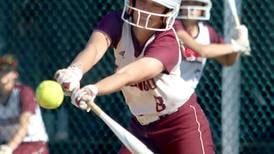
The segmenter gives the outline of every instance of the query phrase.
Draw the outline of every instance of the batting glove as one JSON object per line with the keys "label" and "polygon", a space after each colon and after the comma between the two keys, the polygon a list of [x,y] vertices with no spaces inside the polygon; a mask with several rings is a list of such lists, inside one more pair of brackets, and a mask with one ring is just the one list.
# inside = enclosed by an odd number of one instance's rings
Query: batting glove
{"label": "batting glove", "polygon": [[73,90],[78,89],[79,89],[80,85],[80,81],[83,75],[83,74],[80,68],[75,65],[73,65],[65,69],[61,69],[56,72],[55,74],[55,78],[58,83],[61,84],[62,87],[65,95],[68,96],[70,96],[71,95]]}
{"label": "batting glove", "polygon": [[0,154],[12,154],[12,149],[7,145],[0,145]]}
{"label": "batting glove", "polygon": [[72,94],[71,99],[72,104],[81,109],[85,110],[89,112],[90,110],[89,103],[93,103],[95,99],[98,92],[98,88],[94,85],[88,85],[80,89],[75,90]]}
{"label": "batting glove", "polygon": [[245,55],[250,55],[250,51],[251,51],[250,45],[248,37],[248,30],[246,26],[242,25],[240,26],[235,28],[232,33],[233,33],[233,35],[231,41],[232,46],[234,51],[236,52],[243,53]]}

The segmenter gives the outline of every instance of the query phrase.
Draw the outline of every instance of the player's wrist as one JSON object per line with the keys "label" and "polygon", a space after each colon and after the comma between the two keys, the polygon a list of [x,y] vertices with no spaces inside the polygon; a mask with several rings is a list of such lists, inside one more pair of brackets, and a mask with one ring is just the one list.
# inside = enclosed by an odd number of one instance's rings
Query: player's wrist
{"label": "player's wrist", "polygon": [[86,86],[94,95],[95,97],[98,93],[98,87],[96,85],[92,84],[91,84],[87,86]]}
{"label": "player's wrist", "polygon": [[4,153],[8,154],[12,154],[12,153],[14,149],[15,148],[13,148],[9,145],[7,144],[3,144],[5,145],[0,145],[0,151],[3,152],[4,150]]}
{"label": "player's wrist", "polygon": [[21,140],[16,139],[11,141],[6,145],[13,150],[17,148],[21,141]]}
{"label": "player's wrist", "polygon": [[251,51],[250,46],[248,40],[247,42],[243,44],[237,42],[239,41],[235,40],[232,39],[231,41],[232,47],[234,52],[239,53],[241,53],[245,55],[250,55],[250,49]]}
{"label": "player's wrist", "polygon": [[67,69],[71,71],[77,78],[77,79],[81,80],[83,76],[83,72],[80,67],[80,66],[76,64],[71,64],[73,65],[70,65]]}
{"label": "player's wrist", "polygon": [[88,104],[94,101],[96,97],[98,92],[98,88],[95,85],[91,84],[89,85],[83,87],[83,88],[73,91],[71,98],[72,102],[72,104],[81,109],[89,111],[89,106]]}
{"label": "player's wrist", "polygon": [[18,146],[13,143],[10,143],[6,145],[9,149],[13,151],[13,150]]}
{"label": "player's wrist", "polygon": [[232,47],[233,51],[234,52],[239,53],[237,52],[241,52],[242,48],[242,47],[239,43],[238,44],[236,40],[232,39],[231,42]]}

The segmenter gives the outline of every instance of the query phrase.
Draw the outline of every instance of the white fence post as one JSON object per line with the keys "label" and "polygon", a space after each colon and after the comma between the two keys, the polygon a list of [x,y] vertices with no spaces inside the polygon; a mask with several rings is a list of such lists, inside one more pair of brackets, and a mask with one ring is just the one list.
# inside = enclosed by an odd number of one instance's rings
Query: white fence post
{"label": "white fence post", "polygon": [[[224,67],[222,74],[222,154],[239,154],[239,135],[240,135],[239,131],[240,109],[240,58],[233,66],[229,67]],[[225,42],[229,42],[231,37],[230,33],[232,28],[234,28],[235,25],[227,0],[224,0],[224,30]],[[234,0],[237,6],[237,11],[241,5],[241,0]]]}

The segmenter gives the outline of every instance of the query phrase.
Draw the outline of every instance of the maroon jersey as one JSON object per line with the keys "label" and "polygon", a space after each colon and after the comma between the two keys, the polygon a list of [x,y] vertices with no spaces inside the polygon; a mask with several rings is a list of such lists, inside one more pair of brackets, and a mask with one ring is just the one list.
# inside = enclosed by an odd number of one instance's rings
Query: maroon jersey
{"label": "maroon jersey", "polygon": [[6,142],[10,140],[17,130],[19,126],[20,119],[19,119],[22,113],[28,112],[32,113],[32,115],[30,119],[30,123],[29,123],[27,136],[24,137],[23,141],[27,142],[34,141],[47,141],[48,139],[42,119],[39,106],[37,105],[34,94],[33,90],[29,87],[21,84],[17,84],[12,91],[7,101],[8,102],[4,104],[0,104],[0,142]]}

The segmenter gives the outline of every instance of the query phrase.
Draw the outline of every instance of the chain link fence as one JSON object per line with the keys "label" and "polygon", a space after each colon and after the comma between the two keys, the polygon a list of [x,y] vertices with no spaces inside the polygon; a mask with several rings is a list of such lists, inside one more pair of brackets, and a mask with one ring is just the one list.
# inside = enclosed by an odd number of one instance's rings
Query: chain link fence
{"label": "chain link fence", "polygon": [[[79,0],[75,1],[61,0],[53,0],[49,1],[37,0],[16,0],[8,1],[0,0],[0,53],[10,52],[15,54],[19,60],[20,67],[21,81],[30,85],[34,88],[43,80],[48,79],[52,79],[54,73],[58,68],[66,67],[80,50],[83,49],[93,29],[102,16],[111,10],[122,9],[123,5],[123,1],[100,0],[96,1],[92,0]],[[242,22],[247,25],[250,32],[250,38],[252,50],[252,56],[248,57],[242,57],[240,69],[241,76],[240,113],[240,153],[270,153],[274,150],[274,129],[271,128],[274,124],[274,75],[272,74],[274,69],[274,47],[273,43],[274,37],[274,20],[272,17],[274,13],[274,6],[272,0],[242,0]],[[50,153],[54,154],[65,153],[117,153],[121,144],[106,125],[92,113],[87,113],[73,107],[69,102],[70,101],[67,97],[62,106],[56,110],[42,110],[44,119],[50,139],[49,141]],[[222,134],[221,129],[222,73],[222,67],[213,60],[209,60],[205,69],[197,90],[199,102],[206,113],[213,131],[213,136],[216,147],[217,153],[221,153],[222,148],[221,143]],[[103,109],[108,114],[125,127],[127,127],[127,122],[129,117],[129,113],[121,93],[117,93],[108,96],[98,97],[96,101]],[[115,62],[111,50],[98,65],[84,77],[83,85],[89,82],[94,82],[107,75],[113,72],[112,64]],[[223,1],[217,0],[212,0],[213,4],[212,15],[210,22],[220,34],[223,34],[223,10],[224,8]]]}

